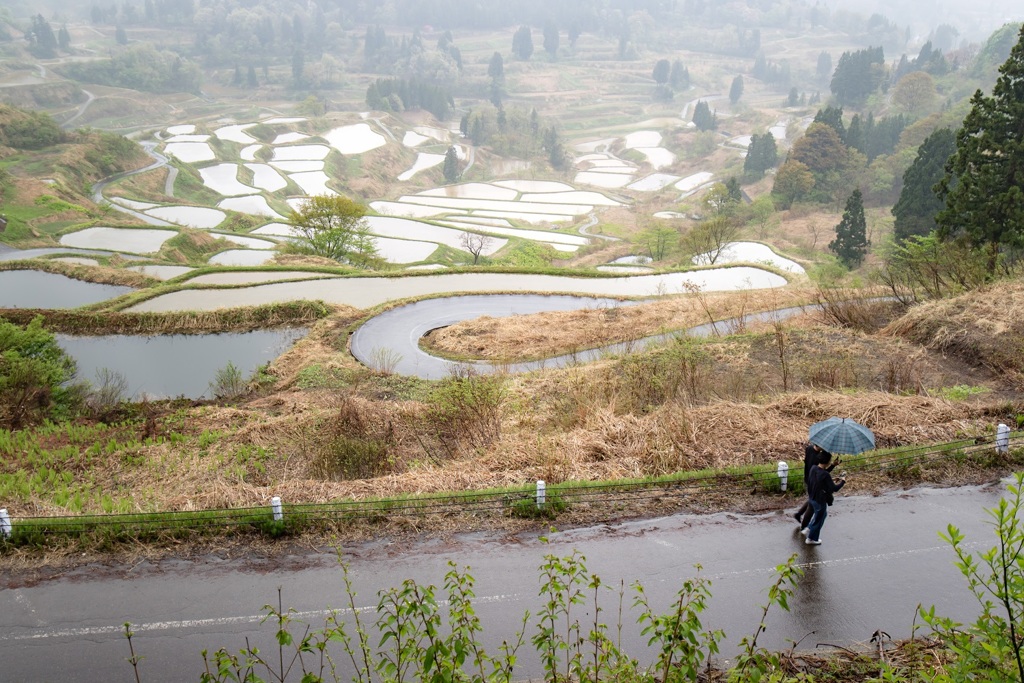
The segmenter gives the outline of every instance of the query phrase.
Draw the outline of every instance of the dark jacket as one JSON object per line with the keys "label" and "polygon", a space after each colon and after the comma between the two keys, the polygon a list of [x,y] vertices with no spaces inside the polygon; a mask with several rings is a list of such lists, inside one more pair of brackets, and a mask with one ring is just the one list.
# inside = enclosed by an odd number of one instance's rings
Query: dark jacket
{"label": "dark jacket", "polygon": [[839,490],[845,485],[845,481],[836,484],[828,470],[820,467],[814,467],[810,473],[808,487],[809,498],[821,504],[826,504],[831,505],[833,501],[833,494]]}
{"label": "dark jacket", "polygon": [[[809,479],[812,468],[819,464],[827,453],[825,450],[816,450],[812,444],[808,443],[805,448],[804,467],[804,477],[805,487],[809,487]],[[828,468],[830,472],[835,465],[833,462]]]}

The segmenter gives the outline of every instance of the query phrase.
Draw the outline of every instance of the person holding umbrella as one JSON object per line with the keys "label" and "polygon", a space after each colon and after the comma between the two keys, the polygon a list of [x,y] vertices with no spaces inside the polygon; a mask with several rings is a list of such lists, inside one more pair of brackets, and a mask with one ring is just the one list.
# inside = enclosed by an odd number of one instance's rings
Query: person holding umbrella
{"label": "person holding umbrella", "polygon": [[[801,507],[793,515],[799,526],[800,531],[804,531],[808,526],[813,514],[813,509],[810,504],[809,488],[809,480],[812,470],[821,460],[825,456],[832,457],[829,453],[816,444],[809,442],[805,448],[804,465],[804,477],[805,491],[808,495]],[[837,459],[828,466],[829,473],[837,466],[841,464],[841,459]]]}
{"label": "person holding umbrella", "polygon": [[816,467],[812,468],[809,480],[809,502],[813,510],[813,514],[807,529],[805,544],[810,545],[821,545],[820,532],[827,516],[827,509],[834,501],[834,493],[840,490],[846,483],[845,479],[833,480],[828,466],[831,460],[831,454],[823,452]]}
{"label": "person holding umbrella", "polygon": [[812,514],[809,520],[804,517],[798,518],[802,528],[801,532],[807,537],[805,542],[810,545],[819,545],[821,541],[819,535],[827,513],[827,507],[832,504],[834,493],[845,485],[845,479],[840,479],[838,483],[833,480],[830,473],[835,465],[831,464],[832,453],[856,454],[875,448],[875,438],[873,432],[868,428],[848,418],[832,417],[811,426],[809,430],[810,451],[817,447],[817,463],[808,467],[809,453],[805,454],[805,467],[808,501]]}

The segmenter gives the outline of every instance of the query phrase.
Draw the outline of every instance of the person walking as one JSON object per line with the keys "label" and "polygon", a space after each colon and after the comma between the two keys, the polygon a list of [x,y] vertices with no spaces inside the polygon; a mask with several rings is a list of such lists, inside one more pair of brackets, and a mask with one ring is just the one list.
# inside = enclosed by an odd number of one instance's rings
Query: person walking
{"label": "person walking", "polygon": [[[831,458],[829,453],[816,444],[809,442],[805,448],[804,463],[804,481],[807,497],[800,508],[793,514],[801,532],[807,528],[813,514],[813,510],[810,504],[810,492],[809,479],[812,470],[821,460],[823,456],[827,455]],[[827,467],[829,472],[835,467],[841,463],[841,459],[837,459]]]}
{"label": "person walking", "polygon": [[845,484],[845,479],[833,480],[830,471],[831,454],[822,451],[818,464],[812,468],[809,477],[809,501],[813,514],[809,524],[802,533],[806,535],[805,544],[810,545],[821,545],[820,533],[826,519],[828,506],[832,505],[834,498],[834,493],[840,490]]}

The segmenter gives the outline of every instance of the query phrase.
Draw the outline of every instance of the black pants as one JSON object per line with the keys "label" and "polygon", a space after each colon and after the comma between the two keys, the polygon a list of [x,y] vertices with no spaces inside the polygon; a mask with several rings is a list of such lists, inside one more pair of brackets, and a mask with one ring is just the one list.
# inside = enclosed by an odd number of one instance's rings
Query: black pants
{"label": "black pants", "polygon": [[800,527],[802,530],[808,526],[813,515],[813,509],[810,504],[808,499],[806,499],[801,507],[797,511],[794,516],[799,517]]}

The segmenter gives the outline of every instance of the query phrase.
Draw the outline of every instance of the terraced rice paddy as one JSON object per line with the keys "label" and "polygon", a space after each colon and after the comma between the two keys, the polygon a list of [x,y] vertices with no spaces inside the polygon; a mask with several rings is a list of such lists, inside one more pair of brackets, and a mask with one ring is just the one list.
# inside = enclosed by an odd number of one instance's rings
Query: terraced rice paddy
{"label": "terraced rice paddy", "polygon": [[77,248],[109,250],[135,254],[143,254],[154,253],[160,250],[164,242],[178,234],[171,230],[139,229],[103,227],[92,227],[62,236],[60,240],[61,244]]}
{"label": "terraced rice paddy", "polygon": [[[799,275],[806,274],[805,269],[796,262],[776,254],[771,248],[764,244],[753,242],[731,242],[724,247],[714,260],[714,264],[743,263],[765,263],[786,272]],[[712,265],[711,254],[701,254],[693,258],[693,264],[698,265]]]}
{"label": "terraced rice paddy", "polygon": [[161,295],[132,306],[128,311],[215,310],[221,308],[259,305],[298,300],[320,300],[327,303],[348,305],[358,308],[369,308],[392,300],[454,292],[539,292],[612,296],[653,296],[685,292],[688,287],[697,287],[704,291],[733,291],[762,289],[785,286],[786,279],[762,269],[740,266],[686,272],[602,278],[583,278],[515,273],[461,273],[405,278],[374,277],[274,283],[242,288],[211,290],[185,289]]}

